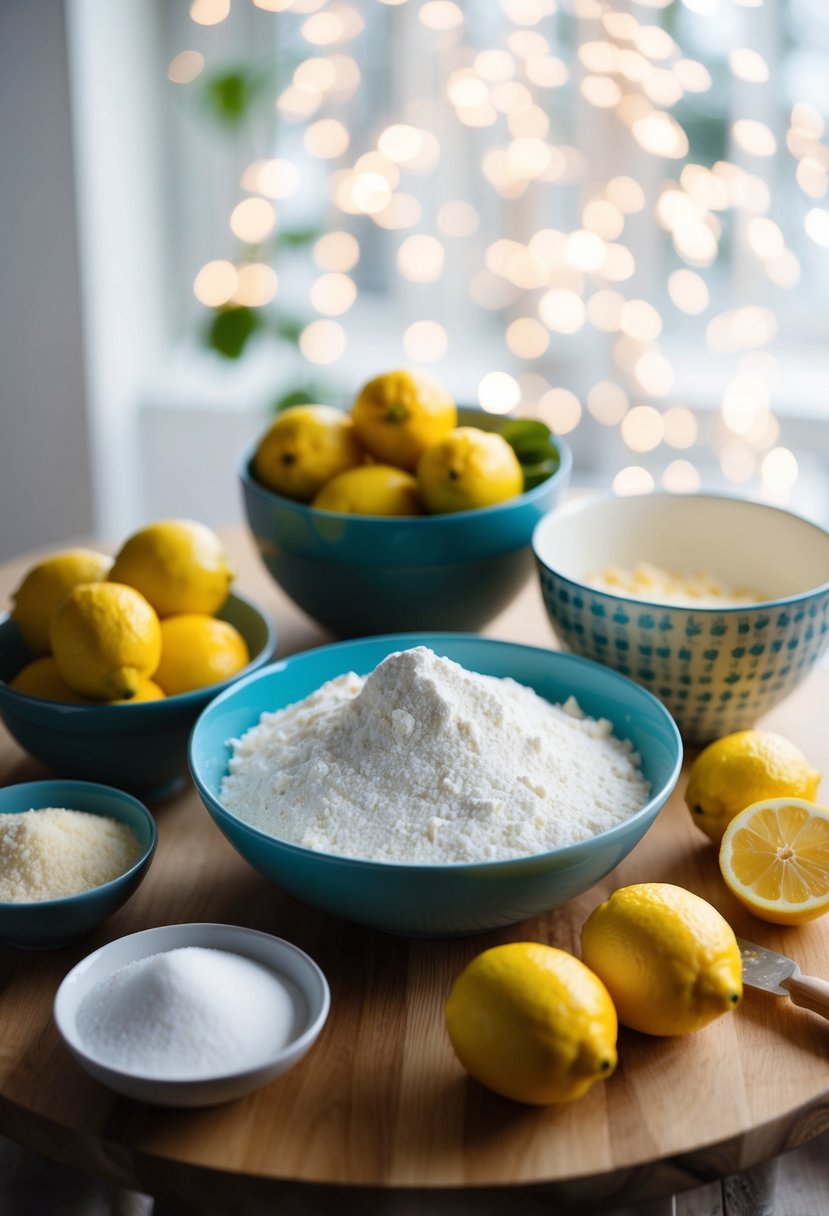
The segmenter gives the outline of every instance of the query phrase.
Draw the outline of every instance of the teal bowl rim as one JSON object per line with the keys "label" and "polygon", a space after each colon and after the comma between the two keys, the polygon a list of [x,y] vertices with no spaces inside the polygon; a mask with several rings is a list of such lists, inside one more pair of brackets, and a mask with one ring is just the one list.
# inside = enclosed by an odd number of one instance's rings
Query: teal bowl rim
{"label": "teal bowl rim", "polygon": [[618,594],[579,581],[562,573],[539,553],[537,537],[543,525],[552,515],[570,517],[599,504],[609,505],[627,497],[645,500],[700,500],[738,503],[787,517],[808,526],[829,541],[829,531],[801,514],[751,498],[729,493],[675,494],[668,491],[655,491],[649,494],[622,496],[609,492],[601,492],[555,506],[535,525],[531,539],[531,548],[538,565],[562,582],[590,596],[602,596],[617,603],[638,606],[666,612],[696,613],[722,616],[785,607],[829,592],[829,579],[806,591],[787,596],[730,606],[679,605]]}
{"label": "teal bowl rim", "polygon": [[[239,467],[239,478],[245,488],[267,503],[291,509],[308,518],[320,517],[350,521],[354,526],[379,527],[392,523],[397,527],[412,529],[419,527],[435,528],[448,522],[485,520],[495,513],[517,511],[542,499],[554,487],[566,482],[572,469],[573,460],[570,448],[559,436],[554,435],[553,440],[559,452],[559,465],[555,472],[535,487],[501,503],[466,511],[410,516],[368,515],[320,510],[300,501],[279,494],[262,485],[252,474],[252,460],[262,435],[244,448]],[[476,412],[490,418],[497,416],[480,411],[465,411]]]}
{"label": "teal bowl rim", "polygon": [[[149,828],[149,841],[142,853],[130,867],[107,882],[84,891],[50,900],[26,901],[0,901],[0,916],[11,909],[18,910],[35,908],[49,910],[58,913],[70,904],[76,907],[85,903],[94,903],[105,893],[112,892],[144,867],[149,865],[156,851],[158,842],[158,830],[152,813],[140,799],[116,787],[101,783],[68,778],[51,778],[35,781],[18,783],[3,787],[4,790],[37,790],[45,786],[53,787],[57,784],[78,792],[93,792],[100,795],[115,796],[115,801],[128,802],[143,817]],[[96,810],[88,813],[106,817],[105,812]],[[0,815],[20,813],[0,810]],[[84,811],[84,807],[74,807],[70,809]]]}
{"label": "teal bowl rim", "polygon": [[[266,642],[237,675],[217,684],[151,701],[86,703],[60,702],[20,692],[0,677],[0,713],[2,713],[2,699],[19,699],[25,706],[36,706],[59,712],[63,716],[86,714],[94,726],[96,714],[100,721],[113,710],[120,711],[125,710],[137,716],[141,713],[172,716],[197,704],[216,690],[223,691],[237,680],[256,673],[274,652],[278,641],[277,629],[269,615],[249,597],[232,590],[228,595],[228,600],[234,599],[253,611],[265,626]],[[14,623],[8,611],[0,614],[0,628]]]}
{"label": "teal bowl rim", "polygon": [[[576,859],[600,842],[605,843],[625,834],[639,820],[653,818],[676,787],[683,761],[683,744],[679,729],[670,712],[654,694],[625,676],[592,660],[562,651],[459,632],[424,632],[378,635],[332,643],[288,656],[257,671],[215,697],[196,720],[188,744],[188,762],[192,779],[200,796],[212,815],[211,807],[256,841],[280,847],[299,856],[319,858],[325,863],[333,862],[363,870],[381,868],[386,871],[433,873],[493,871],[514,868],[517,864],[546,866],[552,858]],[[508,648],[545,661],[553,655],[556,663],[579,668],[588,667],[648,702],[664,722],[674,743],[676,755],[670,775],[658,792],[652,793],[645,805],[620,823],[588,839],[541,853],[524,855],[487,862],[454,862],[440,863],[394,862],[355,857],[309,849],[270,835],[240,819],[225,807],[201,780],[194,761],[194,748],[196,737],[207,714],[254,682],[284,670],[294,659],[381,642],[395,643],[395,649],[408,649],[414,644],[444,643],[460,640],[474,642],[487,648]]]}

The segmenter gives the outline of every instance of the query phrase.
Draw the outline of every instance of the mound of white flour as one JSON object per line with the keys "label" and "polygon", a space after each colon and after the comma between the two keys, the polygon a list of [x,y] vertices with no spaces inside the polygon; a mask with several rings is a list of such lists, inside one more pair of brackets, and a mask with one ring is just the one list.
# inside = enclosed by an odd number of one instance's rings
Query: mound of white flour
{"label": "mound of white flour", "polygon": [[260,723],[232,742],[233,754],[221,791],[222,803],[241,819],[272,836],[316,850],[378,860],[435,863],[485,861],[539,853],[594,836],[628,817],[646,802],[649,790],[630,743],[614,738],[609,721],[586,718],[573,698],[558,707],[513,680],[477,675],[422,646],[387,656],[367,678],[350,673],[330,681],[302,701],[261,717]]}

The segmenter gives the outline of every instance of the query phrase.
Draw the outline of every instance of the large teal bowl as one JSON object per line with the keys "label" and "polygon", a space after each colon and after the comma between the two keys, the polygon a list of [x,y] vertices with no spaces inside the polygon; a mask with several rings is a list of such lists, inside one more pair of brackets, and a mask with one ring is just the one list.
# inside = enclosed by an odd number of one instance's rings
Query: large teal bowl
{"label": "large teal bowl", "polygon": [[93,783],[69,780],[45,780],[20,784],[0,789],[0,814],[21,813],[28,810],[52,807],[82,811],[111,818],[127,825],[136,834],[142,849],[140,856],[129,869],[109,882],[83,893],[58,899],[25,903],[0,902],[0,939],[13,946],[31,949],[57,948],[84,936],[111,916],[134,893],[150,866],[157,845],[157,830],[151,814],[142,803],[120,790]]}
{"label": "large teal bowl", "polygon": [[[61,775],[113,783],[137,792],[144,797],[158,797],[182,781],[187,772],[187,744],[195,719],[212,698],[232,681],[157,701],[111,705],[66,704],[33,697],[10,688],[8,682],[32,659],[14,622],[5,613],[0,618],[0,715],[10,733],[27,752]],[[252,602],[234,592],[218,615],[233,624],[246,639],[251,657],[243,675],[262,667],[273,655],[276,633],[268,617]]]}
{"label": "large teal bowl", "polygon": [[[605,664],[648,688],[666,704],[687,742],[701,744],[751,726],[799,685],[829,646],[829,532],[789,511],[735,496],[656,494],[628,497],[600,494],[557,507],[535,528],[533,544],[542,594],[549,617],[562,646]],[[726,587],[752,589],[759,598],[736,607],[683,607],[659,601],[657,596],[638,599],[590,587],[590,575],[612,565],[630,570],[642,561],[667,570],[705,571]]]}
{"label": "large teal bowl", "polygon": [[[190,769],[204,805],[228,840],[253,867],[291,895],[340,916],[391,932],[420,935],[450,935],[486,930],[521,920],[564,903],[597,883],[631,851],[648,829],[676,783],[683,755],[679,734],[669,714],[653,696],[630,681],[591,662],[557,652],[460,634],[411,634],[371,638],[322,647],[273,664],[217,697],[198,719],[190,743]],[[229,743],[259,721],[260,715],[302,699],[329,679],[350,671],[367,675],[388,654],[422,644],[480,674],[514,678],[555,703],[574,695],[587,714],[610,719],[618,736],[630,739],[642,758],[642,771],[652,787],[648,803],[626,821],[593,839],[540,855],[491,863],[430,865],[375,862],[317,852],[278,840],[244,823],[221,805],[220,788],[231,753]]]}
{"label": "large teal bowl", "polygon": [[[531,490],[500,505],[467,512],[413,517],[359,516],[320,511],[271,492],[256,481],[250,467],[256,444],[245,452],[239,469],[247,520],[262,560],[272,577],[303,610],[338,637],[424,629],[478,630],[508,605],[532,571],[530,540],[537,521],[553,507],[569,477],[572,461],[567,445],[556,439],[561,461],[557,473]],[[462,408],[458,414],[461,424],[496,430],[500,420],[482,411]]]}

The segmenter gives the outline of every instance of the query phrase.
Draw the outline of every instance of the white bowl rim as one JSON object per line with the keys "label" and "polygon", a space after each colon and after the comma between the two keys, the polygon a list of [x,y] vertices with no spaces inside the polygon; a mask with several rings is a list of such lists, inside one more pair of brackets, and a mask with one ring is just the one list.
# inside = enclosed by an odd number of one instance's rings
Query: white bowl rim
{"label": "white bowl rim", "polygon": [[[568,860],[591,848],[598,842],[611,842],[638,820],[654,814],[654,803],[664,804],[676,786],[682,767],[684,747],[679,729],[669,710],[654,694],[628,677],[588,658],[563,651],[467,633],[419,632],[369,636],[336,642],[287,656],[254,672],[221,693],[204,709],[193,727],[188,748],[188,757],[191,776],[203,802],[218,807],[221,814],[261,841],[306,857],[311,856],[325,863],[331,862],[366,869],[381,867],[390,871],[431,873],[495,871],[518,866],[547,865],[552,857]],[[487,861],[432,863],[393,861],[356,857],[307,848],[271,835],[241,819],[227,808],[203,783],[193,763],[193,744],[203,716],[247,685],[283,670],[291,660],[366,643],[378,642],[405,643],[397,649],[407,649],[414,638],[423,639],[418,644],[440,643],[463,640],[498,648],[505,647],[533,652],[539,656],[554,656],[554,661],[597,670],[653,702],[662,716],[676,746],[676,758],[671,771],[660,792],[651,794],[644,805],[619,823],[594,836],[549,851]]]}
{"label": "white bowl rim", "polygon": [[[58,988],[53,1003],[53,1017],[59,1032],[67,1046],[81,1059],[89,1062],[99,1074],[143,1082],[161,1091],[191,1087],[198,1088],[223,1082],[252,1080],[276,1067],[286,1058],[305,1051],[319,1036],[330,1012],[331,998],[328,981],[320,966],[302,949],[290,941],[262,931],[222,922],[186,922],[152,927],[111,940],[80,960],[65,976]],[[266,941],[270,946],[277,944],[286,953],[292,954],[319,985],[321,995],[320,1010],[300,1034],[267,1060],[246,1069],[195,1077],[157,1077],[108,1065],[86,1049],[66,1008],[71,987],[78,982],[78,973],[87,970],[93,963],[125,942],[149,941],[168,930],[183,931],[186,937],[190,932],[194,938],[209,939],[215,932]],[[150,949],[135,956],[131,961],[138,961],[167,950]],[[230,946],[218,947],[207,946],[204,940],[197,940],[188,944],[221,949],[234,953]],[[302,993],[307,1000],[307,991],[303,986]]]}
{"label": "white bowl rim", "polygon": [[662,611],[713,616],[730,615],[785,607],[829,592],[829,578],[806,591],[787,596],[729,606],[679,605],[620,594],[591,586],[562,573],[539,552],[538,535],[551,517],[565,518],[580,514],[584,511],[627,500],[715,501],[741,504],[787,517],[814,530],[829,542],[829,532],[814,521],[796,512],[755,499],[728,493],[677,494],[662,490],[640,495],[618,495],[611,491],[601,491],[555,506],[535,525],[531,539],[531,549],[538,564],[555,575],[557,579],[592,596],[601,596],[620,604],[635,605]]}

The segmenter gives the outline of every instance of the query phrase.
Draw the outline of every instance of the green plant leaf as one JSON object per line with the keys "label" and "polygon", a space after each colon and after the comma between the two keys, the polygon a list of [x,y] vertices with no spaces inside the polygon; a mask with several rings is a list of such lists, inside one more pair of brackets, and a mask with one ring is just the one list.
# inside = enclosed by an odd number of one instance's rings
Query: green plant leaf
{"label": "green plant leaf", "polygon": [[280,314],[274,319],[274,329],[278,336],[290,342],[295,345],[299,345],[299,338],[307,323],[304,319]]}
{"label": "green plant leaf", "polygon": [[560,465],[560,454],[551,431],[542,421],[529,419],[518,419],[505,422],[499,429],[500,434],[513,447],[523,471],[525,490],[531,489],[555,473]]}
{"label": "green plant leaf", "polygon": [[307,387],[298,387],[288,391],[275,401],[273,407],[273,411],[277,413],[296,405],[309,404],[316,404],[317,398],[312,388]]}
{"label": "green plant leaf", "polygon": [[229,359],[236,359],[241,356],[250,338],[262,325],[262,321],[256,310],[245,307],[227,309],[217,312],[210,323],[207,335],[207,345]]}
{"label": "green plant leaf", "polygon": [[290,248],[303,247],[316,240],[322,231],[319,226],[309,226],[304,228],[284,230],[278,232],[275,242],[277,246],[285,246]]}

